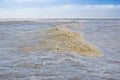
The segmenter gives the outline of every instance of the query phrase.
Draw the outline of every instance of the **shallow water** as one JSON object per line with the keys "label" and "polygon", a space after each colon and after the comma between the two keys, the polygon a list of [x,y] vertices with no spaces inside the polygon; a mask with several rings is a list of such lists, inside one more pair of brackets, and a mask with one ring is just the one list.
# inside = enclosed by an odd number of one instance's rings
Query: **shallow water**
{"label": "shallow water", "polygon": [[67,27],[70,29],[74,31],[80,32],[84,34],[86,40],[92,44],[99,48],[104,55],[103,57],[96,57],[84,56],[80,54],[74,52],[62,51],[64,52],[52,51],[46,51],[36,50],[29,53],[25,53],[20,51],[21,47],[24,45],[28,45],[28,44],[32,46],[36,45],[37,43],[41,38],[39,38],[40,32],[41,32],[56,25],[56,24],[60,24],[64,22],[52,21],[39,21],[35,22],[29,21],[18,21],[0,22],[0,80],[120,80],[120,41],[120,20],[73,20],[73,23],[79,23],[80,25],[84,27],[85,28],[73,27]]}

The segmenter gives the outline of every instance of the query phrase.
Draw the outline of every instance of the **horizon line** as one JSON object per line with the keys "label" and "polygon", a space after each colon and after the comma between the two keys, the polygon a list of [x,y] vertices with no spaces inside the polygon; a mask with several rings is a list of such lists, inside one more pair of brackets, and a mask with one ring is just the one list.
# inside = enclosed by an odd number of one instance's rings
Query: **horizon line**
{"label": "horizon line", "polygon": [[72,20],[76,19],[75,20],[88,19],[120,19],[120,18],[0,18],[0,20],[5,20],[9,19],[10,20],[11,19],[12,20],[16,19],[19,20],[23,19],[21,20],[25,19],[24,20],[26,19],[30,20],[28,19],[33,19],[46,20],[69,20],[74,19]]}

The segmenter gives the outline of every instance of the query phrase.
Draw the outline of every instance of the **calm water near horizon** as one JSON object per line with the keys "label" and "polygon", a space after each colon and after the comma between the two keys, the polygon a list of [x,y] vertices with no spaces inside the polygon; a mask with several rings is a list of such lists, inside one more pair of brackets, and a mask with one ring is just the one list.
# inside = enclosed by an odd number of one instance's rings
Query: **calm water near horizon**
{"label": "calm water near horizon", "polygon": [[21,46],[25,44],[31,44],[31,46],[35,44],[39,44],[36,42],[38,41],[42,38],[33,39],[33,37],[36,37],[40,35],[38,33],[50,28],[54,27],[55,25],[64,23],[64,21],[54,21],[56,20],[50,21],[51,20],[43,21],[0,21],[0,80],[120,80],[120,21],[119,19],[116,19],[112,20],[71,20],[70,22],[74,23],[78,23],[85,28],[71,27],[67,28],[69,29],[77,32],[81,32],[84,36],[86,40],[87,41],[93,45],[94,45],[100,49],[100,51],[105,55],[102,57],[96,57],[84,56],[80,54],[72,52],[65,51],[63,52],[43,51],[39,50],[28,53],[20,52]]}

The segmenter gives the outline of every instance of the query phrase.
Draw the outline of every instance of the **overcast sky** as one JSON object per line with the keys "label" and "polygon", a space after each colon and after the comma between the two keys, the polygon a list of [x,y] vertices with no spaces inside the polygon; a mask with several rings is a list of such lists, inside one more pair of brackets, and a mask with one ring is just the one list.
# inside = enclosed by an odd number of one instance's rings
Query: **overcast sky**
{"label": "overcast sky", "polygon": [[120,18],[120,0],[0,0],[0,18]]}

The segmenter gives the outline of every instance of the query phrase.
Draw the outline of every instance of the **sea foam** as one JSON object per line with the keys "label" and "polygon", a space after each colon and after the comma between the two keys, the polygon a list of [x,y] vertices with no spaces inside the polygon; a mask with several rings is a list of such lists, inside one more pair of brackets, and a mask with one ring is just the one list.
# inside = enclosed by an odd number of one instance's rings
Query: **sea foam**
{"label": "sea foam", "polygon": [[29,52],[39,50],[55,51],[68,51],[78,53],[82,55],[93,56],[102,56],[102,54],[99,49],[92,45],[86,41],[85,40],[82,34],[82,33],[72,31],[62,27],[55,27],[51,28],[47,30],[46,30],[41,34],[39,35],[42,35],[38,37],[41,38],[39,42],[38,41],[38,45],[30,47],[29,46],[25,47],[23,47],[22,52]]}

